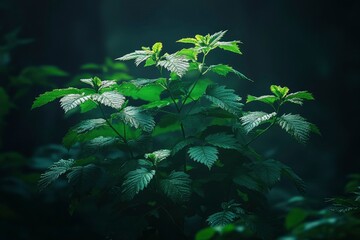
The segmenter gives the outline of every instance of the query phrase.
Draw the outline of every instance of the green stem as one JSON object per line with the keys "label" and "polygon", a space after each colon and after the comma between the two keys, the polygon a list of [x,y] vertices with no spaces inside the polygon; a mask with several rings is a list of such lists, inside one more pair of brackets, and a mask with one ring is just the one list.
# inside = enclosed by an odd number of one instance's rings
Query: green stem
{"label": "green stem", "polygon": [[264,129],[257,135],[247,143],[244,145],[246,146],[250,145],[253,142],[266,132],[273,126],[275,125],[277,118],[278,113],[281,105],[283,103],[279,103],[277,107],[275,108],[272,104],[272,106],[276,112],[274,119],[270,125],[268,127]]}
{"label": "green stem", "polygon": [[[106,117],[106,116],[102,107],[99,103],[98,105],[103,117],[108,125],[122,140],[127,146],[130,154],[131,158],[135,158],[134,157],[133,153],[127,141],[126,136],[127,135],[122,136],[119,132],[111,123]],[[124,133],[125,131],[125,123],[124,125]]]}

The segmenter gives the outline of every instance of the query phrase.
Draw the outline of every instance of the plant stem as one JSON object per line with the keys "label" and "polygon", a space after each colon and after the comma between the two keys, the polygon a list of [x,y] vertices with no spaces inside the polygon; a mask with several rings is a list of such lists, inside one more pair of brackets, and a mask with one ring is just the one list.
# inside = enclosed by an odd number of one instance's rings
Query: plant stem
{"label": "plant stem", "polygon": [[131,158],[135,158],[134,157],[133,153],[130,147],[126,138],[125,125],[124,123],[124,136],[122,136],[119,132],[111,123],[106,117],[106,116],[102,107],[99,103],[98,105],[103,117],[108,125],[122,140],[127,146],[130,154]]}
{"label": "plant stem", "polygon": [[247,146],[249,145],[262,135],[272,127],[275,123],[275,121],[273,121],[268,127],[263,130],[257,135],[247,143],[244,145]]}

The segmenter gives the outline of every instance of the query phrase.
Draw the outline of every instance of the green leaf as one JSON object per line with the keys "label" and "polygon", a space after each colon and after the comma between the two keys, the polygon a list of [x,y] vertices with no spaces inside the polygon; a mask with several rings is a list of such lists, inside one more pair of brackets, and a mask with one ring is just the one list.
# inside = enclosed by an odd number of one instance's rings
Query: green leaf
{"label": "green leaf", "polygon": [[247,175],[248,174],[243,174],[241,173],[233,178],[233,182],[238,185],[246,188],[252,190],[256,191],[261,192],[262,189],[258,182],[251,176]]}
{"label": "green leaf", "polygon": [[90,191],[96,184],[99,177],[101,173],[101,169],[95,165],[93,164],[87,164],[89,165],[82,166],[78,166],[72,167],[70,172],[67,174],[68,182],[74,186],[76,192],[82,192],[82,193]]}
{"label": "green leaf", "polygon": [[245,75],[234,69],[230,66],[222,64],[216,64],[218,65],[213,65],[209,66],[205,73],[208,71],[213,71],[213,72],[223,76],[227,76],[229,72],[230,73],[234,73],[235,74],[241,79],[251,80],[245,76]]}
{"label": "green leaf", "polygon": [[227,31],[227,30],[223,31],[220,31],[211,35],[210,37],[209,35],[209,40],[208,45],[212,47],[218,44],[219,42],[223,37]]}
{"label": "green leaf", "polygon": [[32,109],[40,107],[59,98],[63,97],[70,94],[81,94],[82,92],[82,90],[74,88],[69,88],[65,89],[56,89],[42,94],[37,97],[32,106]]}
{"label": "green leaf", "polygon": [[302,209],[298,208],[293,208],[287,215],[285,221],[285,223],[286,229],[290,230],[296,227],[304,221],[308,216],[309,215],[308,212]]}
{"label": "green leaf", "polygon": [[252,173],[255,177],[261,180],[267,187],[271,187],[280,180],[282,169],[282,164],[279,162],[271,159],[269,160],[255,162],[250,165],[251,169],[253,170]]}
{"label": "green leaf", "polygon": [[125,180],[122,185],[122,196],[123,200],[129,200],[133,199],[136,194],[137,194],[145,188],[146,188],[154,176],[155,174],[155,170],[150,170],[146,168],[141,168],[129,172],[125,177]]}
{"label": "green leaf", "polygon": [[101,118],[97,119],[93,119],[85,120],[79,123],[74,129],[78,134],[81,133],[87,132],[94,129],[105,125],[106,124],[106,120]]}
{"label": "green leaf", "polygon": [[75,160],[73,159],[66,160],[62,159],[57,162],[54,163],[45,173],[41,174],[39,182],[39,187],[40,191],[41,191],[46,188],[46,187],[57,179],[58,179],[60,175],[64,174],[66,172],[72,167],[75,162]]}
{"label": "green leaf", "polygon": [[136,50],[135,52],[127,54],[121,57],[115,59],[118,60],[123,61],[130,60],[134,59],[137,66],[151,57],[154,53],[153,51],[147,50]]}
{"label": "green leaf", "polygon": [[160,82],[166,80],[165,78],[148,79],[139,78],[139,79],[132,80],[129,82],[133,84],[137,87],[140,88],[153,83]]}
{"label": "green leaf", "polygon": [[144,104],[142,105],[141,108],[146,109],[158,108],[162,108],[166,106],[171,105],[173,103],[171,99],[169,98],[161,100],[150,102],[152,103]]}
{"label": "green leaf", "polygon": [[180,151],[186,147],[190,145],[192,145],[199,142],[199,140],[195,138],[191,137],[192,138],[187,138],[179,142],[174,146],[172,150],[171,155],[175,155],[176,153]]}
{"label": "green leaf", "polygon": [[179,40],[176,42],[183,43],[197,44],[197,39],[193,38],[183,38]]}
{"label": "green leaf", "polygon": [[64,109],[65,113],[75,108],[86,101],[90,100],[91,99],[91,95],[77,94],[68,94],[60,99],[60,104],[63,109]]}
{"label": "green leaf", "polygon": [[239,114],[243,105],[244,104],[240,103],[241,97],[235,94],[233,89],[228,89],[224,86],[213,85],[209,87],[208,88],[206,93],[207,94],[203,96],[206,98],[218,107],[227,111],[235,115]]}
{"label": "green leaf", "polygon": [[278,118],[277,123],[279,126],[301,143],[304,144],[307,142],[310,133],[311,127],[310,123],[306,121],[306,119],[297,114],[298,115],[289,114],[285,114]]}
{"label": "green leaf", "polygon": [[129,106],[124,108],[121,112],[113,114],[112,116],[116,118],[119,118],[125,123],[132,127],[136,128],[140,128],[144,131],[146,132],[150,132],[154,129],[155,125],[155,121],[151,115],[146,114],[144,110],[140,108],[131,106]]}
{"label": "green leaf", "polygon": [[124,83],[120,85],[117,89],[122,95],[133,98],[133,99],[137,100],[139,99],[151,102],[156,101],[160,101],[161,99],[160,97],[162,92],[165,90],[163,87],[158,84],[154,83],[152,84],[148,84],[144,86],[138,87],[132,83],[130,82],[124,82]]}
{"label": "green leaf", "polygon": [[213,135],[208,135],[205,139],[206,142],[211,145],[222,148],[227,149],[237,149],[239,148],[239,144],[238,144],[236,139],[235,139],[234,135],[226,134],[228,133],[220,132],[222,133],[211,134]]}
{"label": "green leaf", "polygon": [[243,127],[246,132],[248,133],[258,126],[262,124],[266,123],[273,119],[276,115],[276,113],[275,112],[269,113],[257,111],[255,112],[249,112],[240,118]]}
{"label": "green leaf", "polygon": [[170,156],[171,152],[171,150],[165,149],[160,149],[162,150],[153,151],[155,152],[145,154],[144,157],[147,159],[151,159],[149,160],[153,161],[154,165],[156,165]]}
{"label": "green leaf", "polygon": [[156,42],[152,47],[152,51],[155,53],[160,53],[163,47],[163,44],[160,42]]}
{"label": "green leaf", "polygon": [[267,104],[272,105],[277,101],[278,101],[278,98],[276,96],[270,95],[266,95],[258,97],[252,96],[253,95],[248,95],[246,103],[251,103],[249,102],[257,101],[262,102]]}
{"label": "green leaf", "polygon": [[214,239],[212,238],[216,235],[216,231],[212,227],[208,227],[208,228],[203,229],[198,232],[197,233],[195,239],[196,240],[209,240]]}
{"label": "green leaf", "polygon": [[288,94],[289,90],[289,88],[285,87],[283,87],[275,85],[271,85],[270,88],[271,92],[276,96],[281,99],[282,98],[283,98]]}
{"label": "green leaf", "polygon": [[224,226],[233,222],[238,216],[239,215],[231,211],[225,210],[224,211],[218,212],[213,214],[208,217],[206,221],[207,221],[209,225],[213,227],[218,226]]}
{"label": "green leaf", "polygon": [[314,100],[314,98],[312,94],[307,91],[298,91],[300,92],[291,93],[286,96],[285,101],[285,102],[289,102],[297,104],[302,105],[304,100]]}
{"label": "green leaf", "polygon": [[240,44],[240,41],[231,41],[229,42],[218,42],[216,45],[220,48],[224,50],[239,54],[242,54],[238,45],[239,42]]}
{"label": "green leaf", "polygon": [[177,74],[178,76],[182,77],[188,70],[189,66],[188,59],[185,57],[181,55],[174,54],[168,55],[170,54],[166,54],[164,55],[165,59],[161,60],[157,63],[157,66],[160,66],[165,68],[171,72],[173,72]]}
{"label": "green leaf", "polygon": [[172,171],[169,176],[165,179],[160,180],[160,187],[161,191],[173,201],[176,203],[182,203],[188,201],[189,201],[191,193],[191,180],[189,175],[183,172],[180,172]]}
{"label": "green leaf", "polygon": [[120,139],[117,137],[108,137],[100,136],[95,138],[94,138],[89,141],[86,143],[86,147],[90,149],[96,149],[96,150],[104,148],[115,145],[116,144],[120,142]]}
{"label": "green leaf", "polygon": [[197,50],[193,48],[188,48],[190,49],[182,49],[176,53],[177,55],[184,56],[190,60],[193,61],[197,61],[198,50],[197,52]]}
{"label": "green leaf", "polygon": [[205,165],[206,165],[210,170],[213,165],[218,159],[218,152],[217,148],[210,146],[197,146],[189,148],[188,153],[190,157],[191,158],[195,161],[201,163]]}
{"label": "green leaf", "polygon": [[91,99],[106,106],[111,107],[116,109],[120,109],[124,103],[125,101],[125,97],[116,91],[108,91],[110,92],[106,92],[99,94],[95,94],[91,95]]}
{"label": "green leaf", "polygon": [[189,98],[186,102],[187,103],[194,101],[192,100],[197,100],[205,94],[208,87],[209,86],[214,83],[213,82],[213,81],[209,79],[200,79],[195,86],[192,91]]}

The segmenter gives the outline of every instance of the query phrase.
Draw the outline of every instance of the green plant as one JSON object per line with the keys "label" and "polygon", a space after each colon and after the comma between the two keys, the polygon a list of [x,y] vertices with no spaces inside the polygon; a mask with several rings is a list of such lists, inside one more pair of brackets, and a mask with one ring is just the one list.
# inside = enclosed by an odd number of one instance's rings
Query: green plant
{"label": "green plant", "polygon": [[[260,229],[264,223],[262,215],[266,206],[265,195],[283,176],[289,178],[300,191],[304,191],[304,183],[289,166],[272,159],[265,159],[252,148],[250,144],[273,126],[278,125],[302,144],[308,140],[310,132],[318,132],[316,127],[297,114],[281,113],[283,104],[301,104],[306,100],[314,100],[312,94],[306,91],[290,93],[288,88],[272,85],[270,89],[273,94],[259,97],[248,96],[247,103],[258,101],[267,104],[273,109],[273,113],[243,111],[243,103],[235,91],[211,79],[231,76],[246,80],[251,80],[229,65],[207,63],[209,53],[218,49],[240,54],[239,41],[221,41],[227,31],[221,31],[214,34],[180,39],[179,43],[191,44],[191,48],[184,48],[172,54],[163,53],[163,43],[157,42],[151,47],[143,47],[116,60],[134,60],[136,65],[143,63],[145,67],[156,67],[159,71],[159,78],[151,79],[143,78],[132,80],[105,80],[95,77],[79,80],[88,87],[56,89],[40,95],[33,103],[32,109],[42,106],[60,98],[60,104],[66,114],[77,112],[86,113],[91,111],[93,118],[84,120],[70,129],[63,139],[63,144],[70,149],[76,147],[81,149],[76,159],[61,159],[41,176],[39,184],[41,191],[62,176],[67,177],[71,190],[71,211],[81,211],[84,202],[99,202],[103,205],[117,210],[115,216],[123,223],[136,222],[136,228],[120,229],[116,225],[104,234],[129,238],[141,235],[162,237],[167,236],[183,238],[194,233],[187,230],[190,217],[197,216],[200,227],[207,222],[213,226],[221,226],[233,222],[242,222],[261,235]],[[223,210],[214,214],[221,202]],[[165,228],[161,226],[170,222],[172,226]]]}

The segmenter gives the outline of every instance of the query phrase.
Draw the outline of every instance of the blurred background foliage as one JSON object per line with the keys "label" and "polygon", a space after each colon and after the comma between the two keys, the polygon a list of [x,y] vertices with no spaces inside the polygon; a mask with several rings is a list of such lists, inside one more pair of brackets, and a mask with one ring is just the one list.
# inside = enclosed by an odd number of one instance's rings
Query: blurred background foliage
{"label": "blurred background foliage", "polygon": [[[14,0],[0,0],[0,228],[4,239],[30,239],[34,238],[57,239],[70,235],[98,240],[99,234],[106,226],[89,227],[94,225],[85,213],[69,216],[66,185],[60,183],[50,191],[38,193],[36,183],[41,172],[57,159],[72,156],[67,150],[59,145],[65,132],[75,122],[73,118],[64,121],[62,113],[55,103],[40,111],[30,111],[32,101],[38,94],[55,87],[73,86],[79,78],[97,75],[105,79],[131,79],[134,72],[138,76],[156,77],[156,71],[117,63],[112,60],[144,45],[149,46],[160,39],[169,53],[175,51],[175,40],[185,36],[210,33],[227,29],[229,39],[241,39],[243,56],[239,59],[230,54],[212,56],[214,62],[225,62],[252,78],[256,82],[240,81],[235,78],[227,84],[237,89],[237,93],[244,98],[247,94],[260,95],[265,92],[270,84],[285,85],[294,90],[308,90],[314,94],[316,100],[300,110],[319,126],[323,137],[313,137],[307,146],[295,144],[293,140],[275,130],[271,131],[256,143],[256,148],[270,158],[276,155],[278,159],[291,166],[307,183],[307,193],[300,199],[301,205],[291,205],[292,187],[286,193],[280,189],[288,189],[285,183],[269,193],[270,204],[283,201],[284,228],[289,232],[289,237],[307,233],[308,228],[307,221],[319,221],[332,229],[343,229],[341,223],[360,214],[354,209],[346,212],[346,216],[337,218],[326,207],[334,205],[336,209],[356,205],[355,197],[333,199],[325,204],[324,199],[341,195],[349,174],[359,172],[360,166],[357,154],[359,86],[360,40],[355,31],[360,28],[358,13],[360,6],[358,1],[254,1],[248,0],[200,1],[128,1],[106,0],[98,1],[40,0],[36,1]],[[219,231],[226,231],[237,236],[234,232],[251,235],[247,230],[237,226],[230,226],[226,229],[208,230],[209,238],[216,237]],[[358,175],[352,175],[351,181],[346,187],[346,193],[356,192],[354,181],[358,181]],[[308,201],[312,202],[311,206],[303,204]],[[359,225],[357,219],[351,223]]]}

